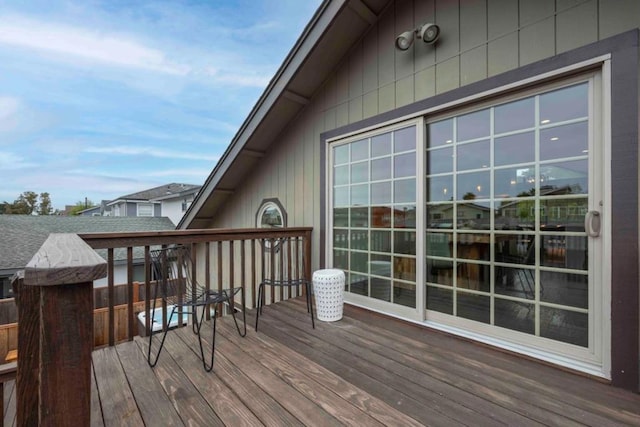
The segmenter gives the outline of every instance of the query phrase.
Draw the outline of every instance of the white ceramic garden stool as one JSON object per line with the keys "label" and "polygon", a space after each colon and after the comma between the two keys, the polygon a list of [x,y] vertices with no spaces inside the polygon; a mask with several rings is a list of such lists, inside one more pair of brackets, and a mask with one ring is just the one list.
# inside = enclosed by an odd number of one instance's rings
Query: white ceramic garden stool
{"label": "white ceramic garden stool", "polygon": [[343,315],[343,295],[345,284],[345,275],[342,270],[334,269],[322,269],[314,272],[312,278],[314,292],[316,305],[317,320],[329,322],[340,320]]}

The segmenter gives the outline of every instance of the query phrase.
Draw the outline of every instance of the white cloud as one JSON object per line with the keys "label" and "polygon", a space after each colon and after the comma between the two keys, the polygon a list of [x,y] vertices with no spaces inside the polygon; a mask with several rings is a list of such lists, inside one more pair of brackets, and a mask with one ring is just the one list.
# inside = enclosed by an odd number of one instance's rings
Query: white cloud
{"label": "white cloud", "polygon": [[17,113],[20,107],[20,102],[17,98],[9,97],[0,97],[0,121],[5,119]]}
{"label": "white cloud", "polygon": [[140,176],[153,177],[190,177],[197,178],[200,180],[204,180],[211,173],[211,168],[203,169],[188,169],[166,169],[137,174]]}
{"label": "white cloud", "polygon": [[37,164],[32,162],[25,161],[25,159],[10,152],[4,152],[0,151],[0,170],[14,170],[26,168],[33,167],[37,166]]}
{"label": "white cloud", "polygon": [[143,155],[160,158],[179,159],[193,160],[216,161],[220,158],[216,155],[214,156],[201,153],[193,153],[182,151],[159,149],[151,147],[119,146],[107,146],[103,147],[88,147],[84,149],[86,153],[93,153],[119,155],[125,155],[134,156]]}
{"label": "white cloud", "polygon": [[182,64],[171,63],[162,51],[145,46],[134,40],[129,40],[123,36],[107,34],[87,29],[67,26],[50,24],[17,16],[0,16],[0,43],[26,48],[30,48],[57,54],[62,54],[94,62],[98,62],[118,67],[136,68],[171,74],[184,75],[190,72],[190,67]]}

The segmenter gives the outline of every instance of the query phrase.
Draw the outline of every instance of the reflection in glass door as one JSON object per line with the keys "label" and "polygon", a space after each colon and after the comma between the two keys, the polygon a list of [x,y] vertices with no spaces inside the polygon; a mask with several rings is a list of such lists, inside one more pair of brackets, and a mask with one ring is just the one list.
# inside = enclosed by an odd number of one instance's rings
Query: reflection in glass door
{"label": "reflection in glass door", "polygon": [[375,300],[412,308],[416,308],[416,170],[417,166],[416,125],[406,126],[382,132],[331,147],[332,214],[333,235],[332,266],[346,271],[346,290],[349,294],[364,296]]}
{"label": "reflection in glass door", "polygon": [[432,123],[427,126],[426,170],[426,307],[428,311],[441,313],[582,347],[589,347],[590,285],[588,259],[588,238],[583,224],[589,207],[589,81]]}

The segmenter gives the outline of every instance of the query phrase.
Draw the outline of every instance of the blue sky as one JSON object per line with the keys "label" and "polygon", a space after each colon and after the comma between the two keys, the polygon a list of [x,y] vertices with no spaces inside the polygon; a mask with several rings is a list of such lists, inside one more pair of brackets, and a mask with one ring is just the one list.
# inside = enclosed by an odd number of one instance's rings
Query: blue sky
{"label": "blue sky", "polygon": [[12,202],[24,191],[49,192],[55,209],[87,198],[96,202],[172,182],[202,184],[322,0],[129,1],[107,0],[0,0],[0,201]]}

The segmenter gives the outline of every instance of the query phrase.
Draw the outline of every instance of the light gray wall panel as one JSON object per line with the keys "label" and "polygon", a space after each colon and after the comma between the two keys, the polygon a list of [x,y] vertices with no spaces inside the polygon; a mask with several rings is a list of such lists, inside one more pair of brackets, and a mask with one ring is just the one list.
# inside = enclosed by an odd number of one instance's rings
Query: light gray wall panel
{"label": "light gray wall panel", "polygon": [[337,124],[336,117],[336,113],[337,107],[336,107],[328,109],[324,113],[324,122],[323,131],[333,129],[336,127],[336,122]]}
{"label": "light gray wall panel", "polygon": [[342,103],[348,101],[350,96],[349,91],[349,61],[343,61],[339,67],[337,72],[336,81],[336,103]]}
{"label": "light gray wall panel", "polygon": [[463,53],[460,57],[460,84],[463,85],[471,83],[487,78],[487,48],[485,44],[479,47]]}
{"label": "light gray wall panel", "polygon": [[519,25],[518,8],[518,2],[513,0],[488,0],[487,7],[488,40],[492,40],[512,32],[517,31]]}
{"label": "light gray wall panel", "polygon": [[337,101],[337,77],[334,72],[328,79],[323,88],[324,96],[322,102],[324,110],[325,109],[331,108],[336,105]]}
{"label": "light gray wall panel", "polygon": [[439,39],[436,44],[436,61],[441,62],[459,54],[459,10],[456,2],[445,0],[437,0],[435,14],[437,22],[441,30],[441,34]]}
{"label": "light gray wall panel", "polygon": [[351,99],[349,103],[349,122],[352,123],[363,119],[363,96],[358,96],[358,97]]}
{"label": "light gray wall panel", "polygon": [[460,50],[463,52],[475,48],[480,44],[484,44],[487,39],[487,13],[486,0],[460,0]]}
{"label": "light gray wall panel", "polygon": [[520,0],[519,5],[519,25],[522,27],[538,22],[555,14],[555,0],[537,0],[533,1],[529,0]]}
{"label": "light gray wall panel", "polygon": [[337,127],[340,127],[349,124],[349,102],[345,102],[343,103],[338,105],[336,112],[336,123]]}
{"label": "light gray wall panel", "polygon": [[519,63],[518,47],[519,41],[518,33],[515,32],[494,40],[488,43],[488,62],[487,66],[488,70],[488,76],[496,75],[509,70],[517,68]]}
{"label": "light gray wall panel", "polygon": [[574,7],[581,4],[582,2],[583,4],[585,0],[556,0],[556,12],[561,12]]}
{"label": "light gray wall panel", "polygon": [[525,65],[554,55],[555,51],[555,19],[552,17],[521,29],[520,34],[520,66]]}
{"label": "light gray wall panel", "polygon": [[636,0],[599,0],[599,35],[600,39],[608,37],[624,31],[640,27],[640,1]]}
{"label": "light gray wall panel", "polygon": [[363,98],[363,114],[364,118],[372,117],[378,113],[378,91],[371,91],[373,92],[366,93]]}
{"label": "light gray wall panel", "polygon": [[363,40],[363,82],[362,86],[363,93],[368,92],[372,90],[377,89],[379,85],[378,80],[378,67],[377,46],[378,25],[376,24]]}
{"label": "light gray wall panel", "polygon": [[597,0],[591,0],[587,2],[558,13],[556,17],[557,38],[556,45],[557,53],[563,52],[597,41],[598,32],[597,27]]}
{"label": "light gray wall panel", "polygon": [[[405,31],[415,29],[413,21],[413,0],[397,0],[395,7],[395,19],[394,42],[397,35]],[[414,49],[412,48],[405,51],[394,50],[395,54],[395,79],[397,80],[406,78],[408,76],[413,74],[414,66]],[[416,39],[414,44],[420,43],[420,41]]]}
{"label": "light gray wall panel", "polygon": [[362,95],[363,91],[363,79],[364,59],[362,42],[360,42],[352,52],[349,61],[349,99]]}
{"label": "light gray wall panel", "polygon": [[414,85],[415,85],[415,96],[416,100],[425,99],[435,95],[436,94],[435,83],[435,65],[426,69],[420,71],[416,73]]}
{"label": "light gray wall panel", "polygon": [[446,61],[436,64],[436,93],[439,94],[459,87],[459,57],[456,56]]}
{"label": "light gray wall panel", "polygon": [[401,80],[396,83],[396,92],[395,96],[396,102],[396,107],[398,107],[409,104],[415,101],[414,96],[414,76],[413,74]]}
{"label": "light gray wall panel", "polygon": [[380,88],[378,92],[378,112],[381,113],[391,110],[395,108],[395,82]]}
{"label": "light gray wall panel", "polygon": [[395,78],[395,38],[394,11],[391,7],[381,18],[378,24],[378,83],[380,87],[392,83]]}
{"label": "light gray wall panel", "polygon": [[[435,46],[422,43],[414,43],[413,49],[414,51],[414,70],[417,72],[432,66],[435,64]],[[416,0],[414,3],[414,26],[417,27],[427,22],[439,24],[438,23],[435,16],[435,0]]]}

